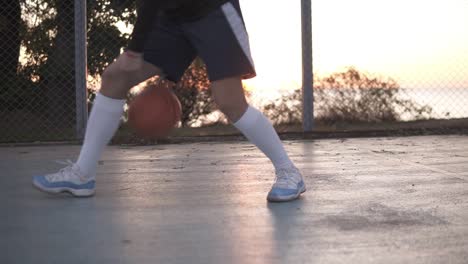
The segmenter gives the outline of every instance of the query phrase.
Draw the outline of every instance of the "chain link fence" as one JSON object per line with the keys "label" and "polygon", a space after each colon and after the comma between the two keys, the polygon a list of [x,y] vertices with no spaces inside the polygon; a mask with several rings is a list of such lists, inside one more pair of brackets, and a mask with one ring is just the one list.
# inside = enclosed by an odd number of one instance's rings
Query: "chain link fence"
{"label": "chain link fence", "polygon": [[[114,60],[126,45],[135,19],[135,3],[131,0],[108,0],[86,1],[86,6],[80,0],[0,0],[2,8],[0,13],[0,115],[2,126],[0,133],[0,142],[68,141],[82,139],[84,131],[87,111],[100,84],[100,75],[107,65]],[[465,54],[453,53],[442,54],[437,50],[423,50],[407,41],[411,35],[405,35],[401,42],[391,41],[395,47],[383,44],[380,53],[393,52],[396,56],[384,57],[389,61],[383,61],[374,68],[361,59],[357,61],[343,55],[353,53],[357,44],[340,46],[333,58],[325,50],[324,45],[336,41],[317,29],[315,17],[319,13],[333,12],[320,6],[314,6],[313,17],[314,71],[323,72],[323,62],[342,55],[345,67],[334,69],[325,74],[315,74],[314,79],[314,102],[315,130],[338,129],[345,130],[358,124],[410,121],[426,119],[451,119],[468,118],[468,58]],[[174,87],[184,107],[183,126],[196,126],[226,121],[222,115],[211,113],[215,108],[209,94],[207,77],[202,64],[198,60],[187,72],[183,80]],[[302,113],[302,94],[300,90],[291,92],[272,102],[267,102],[260,107],[276,125],[288,124],[301,129]],[[332,28],[336,34],[342,34],[342,40],[352,38],[360,45],[377,45],[389,39],[378,39],[385,36],[385,30],[377,34],[375,43],[360,43],[359,35],[373,31],[346,33],[350,28]],[[442,42],[444,35],[434,37],[440,40],[441,49],[466,50],[468,38],[448,39]],[[467,26],[459,26],[454,19],[451,23],[445,22],[444,27],[458,34],[468,35]],[[382,75],[379,67],[384,64],[392,65],[390,73]],[[426,26],[418,23],[428,42],[432,40]],[[171,85],[158,80],[152,80],[160,85]],[[379,29],[378,19],[371,22]],[[441,29],[434,31],[435,35],[444,33]],[[468,15],[468,4],[462,13]],[[384,29],[390,25],[384,23],[379,27]],[[85,12],[87,17],[86,24],[82,20]],[[86,32],[87,47],[83,46],[84,41]],[[400,61],[393,60],[399,54]]]}
{"label": "chain link fence", "polygon": [[[318,121],[322,119],[326,125],[342,124],[341,128],[350,127],[362,122],[375,123],[407,122],[403,125],[415,123],[422,127],[435,119],[439,119],[456,121],[463,119],[466,127],[468,115],[468,15],[468,0],[449,0],[443,3],[439,1],[379,1],[356,0],[354,1],[334,1],[342,7],[328,18],[324,14],[333,14],[334,7],[322,1],[318,1],[314,15],[317,23],[323,23],[314,27],[314,59],[315,69],[323,73],[316,76],[315,92],[317,105],[315,115]],[[324,74],[327,61],[334,61],[339,66],[331,73]],[[338,17],[347,24],[335,22]],[[445,126],[442,122],[432,122],[436,125]]]}
{"label": "chain link fence", "polygon": [[3,0],[1,4],[0,19],[0,112],[2,127],[0,134],[0,141],[4,142],[21,141],[52,140],[68,140],[76,138],[75,132],[76,118],[74,45],[74,9],[73,0],[63,1],[30,1],[24,0],[7,1]]}
{"label": "chain link fence", "polygon": [[[312,2],[313,8],[312,14],[314,85],[314,130],[333,131],[420,128],[450,128],[454,126],[468,127],[468,26],[468,0],[449,0],[442,5],[439,1],[380,1],[358,0],[350,1],[336,0],[330,1],[318,0]],[[302,92],[300,88],[293,88],[277,99],[264,105],[264,110],[276,124],[296,124],[302,122]],[[288,33],[280,30],[276,33],[281,36]],[[290,39],[297,41],[297,35],[290,35]]]}

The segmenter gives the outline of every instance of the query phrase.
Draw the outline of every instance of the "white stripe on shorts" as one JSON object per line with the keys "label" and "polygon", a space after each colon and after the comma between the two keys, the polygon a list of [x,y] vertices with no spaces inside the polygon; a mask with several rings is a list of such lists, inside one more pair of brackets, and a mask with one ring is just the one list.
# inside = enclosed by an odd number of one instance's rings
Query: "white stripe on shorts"
{"label": "white stripe on shorts", "polygon": [[252,59],[249,42],[248,35],[244,24],[239,14],[235,8],[232,3],[228,2],[222,6],[222,10],[231,28],[247,58],[248,58],[250,62],[252,67],[254,67],[253,59]]}

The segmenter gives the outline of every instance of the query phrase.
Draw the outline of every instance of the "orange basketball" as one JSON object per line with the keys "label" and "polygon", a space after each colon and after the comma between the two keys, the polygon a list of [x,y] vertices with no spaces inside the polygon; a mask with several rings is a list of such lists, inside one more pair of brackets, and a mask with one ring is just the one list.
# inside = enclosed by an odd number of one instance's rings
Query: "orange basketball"
{"label": "orange basketball", "polygon": [[128,120],[130,125],[139,136],[150,138],[161,138],[167,136],[180,120],[181,116],[181,106],[180,102],[170,88],[157,86],[146,87],[145,91],[136,96],[129,104],[128,115]]}

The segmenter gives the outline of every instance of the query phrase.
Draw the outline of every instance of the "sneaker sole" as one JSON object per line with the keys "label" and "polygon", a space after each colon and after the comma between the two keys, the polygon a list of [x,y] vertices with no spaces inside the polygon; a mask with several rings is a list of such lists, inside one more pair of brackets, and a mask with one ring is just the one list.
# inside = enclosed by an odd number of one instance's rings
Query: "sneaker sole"
{"label": "sneaker sole", "polygon": [[304,184],[302,188],[297,194],[294,194],[289,196],[275,197],[271,197],[267,196],[267,200],[270,202],[287,202],[298,199],[300,195],[306,191],[306,188]]}
{"label": "sneaker sole", "polygon": [[53,194],[68,193],[76,197],[90,197],[94,195],[95,194],[95,190],[85,189],[78,189],[80,190],[65,187],[55,188],[48,188],[41,185],[34,181],[33,182],[33,186],[37,189],[41,191],[49,194]]}

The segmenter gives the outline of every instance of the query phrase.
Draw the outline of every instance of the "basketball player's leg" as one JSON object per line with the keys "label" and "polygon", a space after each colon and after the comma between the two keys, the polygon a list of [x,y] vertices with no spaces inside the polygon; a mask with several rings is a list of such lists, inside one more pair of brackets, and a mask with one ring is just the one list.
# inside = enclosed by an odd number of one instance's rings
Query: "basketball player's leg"
{"label": "basketball player's leg", "polygon": [[233,77],[220,80],[212,81],[211,85],[212,95],[216,104],[219,108],[226,116],[233,124],[240,119],[245,112],[249,106],[246,99],[242,85],[242,81],[240,77]]}
{"label": "basketball player's leg", "polygon": [[209,76],[212,83],[211,89],[216,103],[221,110],[236,127],[271,160],[276,170],[276,181],[267,197],[269,201],[287,201],[295,199],[306,189],[301,174],[289,158],[279,138],[270,121],[258,110],[247,104],[241,80],[255,76],[255,72],[249,46],[247,33],[243,21],[238,0],[231,0],[215,12],[198,21],[185,26],[185,31],[207,66]]}
{"label": "basketball player's leg", "polygon": [[61,170],[57,173],[34,177],[33,182],[35,186],[44,191],[53,193],[67,191],[77,196],[88,196],[94,194],[95,179],[97,164],[103,150],[113,136],[119,125],[127,92],[134,86],[155,75],[162,75],[172,81],[177,81],[183,74],[185,70],[195,57],[195,51],[184,37],[177,25],[163,21],[155,26],[146,42],[143,54],[134,53],[128,51],[124,53],[103,72],[102,79],[102,87],[93,104],[93,108],[88,121],[84,143],[77,162]]}
{"label": "basketball player's leg", "polygon": [[288,201],[296,198],[305,191],[305,185],[301,174],[290,159],[282,143],[270,122],[261,112],[253,107],[248,105],[246,101],[240,77],[234,77],[212,82],[212,92],[216,103],[220,109],[228,118],[244,135],[249,141],[257,146],[272,162],[276,170],[276,181],[267,197],[269,201]]}
{"label": "basketball player's leg", "polygon": [[143,61],[142,55],[128,51],[122,54],[111,64],[106,69],[102,75],[102,81],[101,88],[94,101],[92,110],[88,120],[84,141],[77,162],[70,165],[56,173],[46,175],[36,176],[33,179],[33,184],[41,190],[50,193],[69,192],[76,196],[90,196],[94,194],[95,190],[95,178],[98,161],[104,149],[118,128],[123,110],[127,93],[134,86],[157,74],[161,74],[161,70],[153,65]]}
{"label": "basketball player's leg", "polygon": [[163,73],[161,69],[144,61],[141,54],[127,51],[119,56],[113,63],[108,66],[102,75],[102,81],[101,88],[93,104],[93,108],[89,117],[83,145],[79,156],[76,165],[87,178],[94,178],[96,174],[97,164],[102,152],[113,136],[118,128],[123,112],[123,108],[127,94],[131,88],[148,79],[154,76]]}
{"label": "basketball player's leg", "polygon": [[102,84],[99,93],[107,97],[118,99],[125,99],[130,89],[142,82],[156,75],[162,75],[162,69],[150,63],[146,62],[143,58],[143,54],[130,51],[126,51],[120,55],[117,59],[106,68],[102,75]]}

